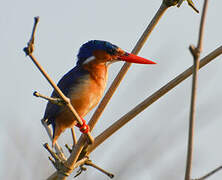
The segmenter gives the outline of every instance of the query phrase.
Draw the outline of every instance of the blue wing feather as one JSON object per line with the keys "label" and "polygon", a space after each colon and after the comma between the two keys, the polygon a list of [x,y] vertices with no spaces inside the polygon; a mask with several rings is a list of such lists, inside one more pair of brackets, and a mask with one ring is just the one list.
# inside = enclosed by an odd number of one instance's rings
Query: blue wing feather
{"label": "blue wing feather", "polygon": [[[79,66],[76,66],[63,76],[59,82],[58,81],[58,86],[64,94],[66,96],[70,95],[69,94],[70,89],[77,85],[81,81],[79,81],[83,76],[88,75],[89,72],[85,70]],[[59,113],[63,107],[55,104],[50,103],[52,102],[47,102],[49,103],[47,104],[44,116],[44,119],[48,119],[47,123],[49,124],[47,125],[52,124],[54,127],[54,121],[56,117]],[[59,97],[57,93],[54,90],[51,96],[52,97]]]}

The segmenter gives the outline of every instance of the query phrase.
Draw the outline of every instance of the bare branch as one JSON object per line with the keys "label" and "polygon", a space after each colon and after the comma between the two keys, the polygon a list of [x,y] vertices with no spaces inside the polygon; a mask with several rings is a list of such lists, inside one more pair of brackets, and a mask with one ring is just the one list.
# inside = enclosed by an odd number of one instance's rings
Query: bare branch
{"label": "bare branch", "polygon": [[73,142],[73,149],[74,147],[77,143],[77,139],[74,128],[72,126],[71,131]]}
{"label": "bare branch", "polygon": [[[89,154],[97,147],[109,137],[123,126],[137,115],[140,113],[168,92],[179,84],[186,79],[192,74],[194,66],[192,66],[186,70],[168,83],[154,93],[126,114],[119,119],[108,128],[95,138],[95,141],[93,145],[89,146],[87,155],[88,154]],[[201,68],[206,65],[217,57],[222,54],[222,46],[221,46],[203,58],[200,62],[200,68]]]}
{"label": "bare branch", "polygon": [[114,178],[114,174],[111,173],[106,171],[106,170],[103,169],[91,162],[93,161],[89,160],[85,162],[85,165],[91,166],[92,167],[107,175],[108,177],[113,178]]}
{"label": "bare branch", "polygon": [[71,155],[72,152],[72,148],[70,148],[68,144],[65,144],[66,149],[68,150]]}
{"label": "bare branch", "polygon": [[32,32],[31,37],[27,45],[28,46],[23,49],[26,54],[26,55],[30,55],[34,50],[34,44],[35,34],[38,22],[39,22],[39,17],[35,17],[34,20],[34,24]]}
{"label": "bare branch", "polygon": [[208,2],[208,0],[205,0],[202,14],[201,19],[199,33],[199,37],[196,49],[195,47],[191,45],[189,49],[190,49],[190,51],[193,56],[193,63],[194,63],[192,83],[192,89],[191,102],[190,109],[189,126],[188,139],[187,156],[186,167],[185,176],[185,180],[190,180],[191,178],[192,162],[193,156],[194,134],[195,114],[196,99],[197,89],[197,84],[199,65],[199,61],[200,53],[202,52],[203,40],[203,33],[205,25],[206,13]]}
{"label": "bare branch", "polygon": [[[83,123],[81,119],[76,111],[73,107],[71,103],[69,98],[67,98],[59,88],[50,77],[39,63],[35,57],[34,57],[32,53],[33,53],[35,31],[37,23],[39,20],[39,18],[35,18],[35,23],[33,28],[33,32],[30,40],[28,44],[28,47],[24,48],[25,53],[30,57],[33,62],[40,71],[42,74],[47,80],[57,93],[66,104],[67,106],[70,110],[73,115],[80,125],[83,125]],[[91,143],[93,143],[94,139],[89,131],[86,135],[88,136],[90,144]]]}
{"label": "bare branch", "polygon": [[[109,102],[111,98],[115,92],[121,82],[128,71],[131,65],[131,63],[125,63],[114,80],[110,87],[104,96],[95,112],[89,122],[90,128],[91,129],[93,129],[96,123],[103,112],[106,106]],[[138,54],[142,47],[145,43],[151,33],[161,18],[168,8],[170,6],[168,6],[164,3],[167,1],[163,1],[163,2],[157,12],[148,26],[140,38],[132,51],[133,54]]]}
{"label": "bare branch", "polygon": [[54,153],[48,144],[49,143],[46,143],[43,145],[44,147],[50,154],[54,159],[56,161],[60,161],[59,157],[55,154],[57,153]]}
{"label": "bare branch", "polygon": [[42,98],[46,100],[51,102],[51,103],[61,106],[63,106],[67,104],[60,98],[49,97],[41,94],[36,91],[33,93],[33,96]]}
{"label": "bare branch", "polygon": [[[195,12],[199,13],[199,10],[197,9],[192,1],[193,0],[187,0],[188,4]],[[179,0],[177,7],[180,7],[181,5],[184,1],[185,0]]]}
{"label": "bare branch", "polygon": [[[57,142],[55,142],[55,149],[57,154],[62,161],[66,161],[66,158],[61,147],[59,146]],[[52,132],[50,128],[48,126],[44,120],[43,118],[42,121],[41,119],[42,124],[46,130],[47,133],[51,140],[52,140]]]}
{"label": "bare branch", "polygon": [[219,171],[222,170],[222,166],[220,166],[215,169],[211,171],[202,177],[201,178],[193,179],[191,180],[204,180],[213,175]]}

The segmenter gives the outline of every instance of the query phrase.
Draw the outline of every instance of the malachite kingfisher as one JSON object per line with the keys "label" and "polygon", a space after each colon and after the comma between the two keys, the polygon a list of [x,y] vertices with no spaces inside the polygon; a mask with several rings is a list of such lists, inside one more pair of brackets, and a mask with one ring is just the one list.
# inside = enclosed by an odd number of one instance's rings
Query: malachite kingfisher
{"label": "malachite kingfisher", "polygon": [[[143,58],[130,53],[128,53],[121,49],[117,46],[106,41],[96,40],[92,40],[82,45],[77,56],[77,62],[76,66],[63,76],[59,82],[58,81],[58,86],[65,95],[70,99],[71,103],[81,118],[82,118],[91,110],[98,104],[103,95],[106,86],[108,73],[108,66],[114,62],[120,61],[124,61],[132,63],[149,64],[156,64],[155,62]],[[70,128],[78,124],[75,118],[66,106],[61,106],[54,104],[49,101],[46,108],[43,120],[45,120],[48,125],[52,124],[53,134],[53,145],[60,135],[66,128]],[[57,93],[53,90],[51,97],[59,97]],[[84,132],[85,130],[81,131]]]}

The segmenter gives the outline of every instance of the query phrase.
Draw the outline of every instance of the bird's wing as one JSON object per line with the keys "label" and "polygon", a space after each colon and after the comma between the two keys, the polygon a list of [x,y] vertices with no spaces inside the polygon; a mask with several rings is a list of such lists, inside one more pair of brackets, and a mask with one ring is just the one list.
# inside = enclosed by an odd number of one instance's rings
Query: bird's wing
{"label": "bird's wing", "polygon": [[[83,69],[78,66],[74,67],[76,68],[71,69],[68,73],[64,75],[58,83],[58,86],[64,94],[65,96],[69,96],[69,91],[70,93],[71,88],[75,87],[76,84],[77,86],[80,82],[79,80],[83,77],[88,74],[88,71],[87,71]],[[48,119],[48,124],[50,124],[54,122],[54,120],[58,114],[59,114],[63,107],[58,105],[50,103],[52,102],[47,102],[49,103],[47,104],[44,116],[44,119]],[[59,97],[57,93],[54,90],[51,96],[52,97]]]}

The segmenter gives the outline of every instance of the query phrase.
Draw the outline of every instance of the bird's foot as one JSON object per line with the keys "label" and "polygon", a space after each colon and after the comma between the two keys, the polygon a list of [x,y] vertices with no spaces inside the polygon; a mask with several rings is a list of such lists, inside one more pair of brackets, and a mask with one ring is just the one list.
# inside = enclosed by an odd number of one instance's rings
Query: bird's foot
{"label": "bird's foot", "polygon": [[80,123],[77,123],[76,125],[80,130],[82,133],[87,134],[88,133],[90,129],[88,125],[87,125],[85,120],[82,118],[82,124],[83,122],[82,126]]}

